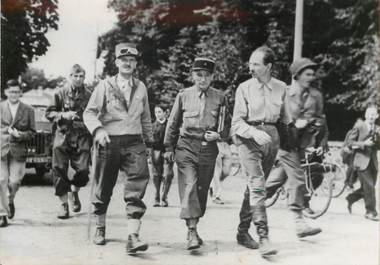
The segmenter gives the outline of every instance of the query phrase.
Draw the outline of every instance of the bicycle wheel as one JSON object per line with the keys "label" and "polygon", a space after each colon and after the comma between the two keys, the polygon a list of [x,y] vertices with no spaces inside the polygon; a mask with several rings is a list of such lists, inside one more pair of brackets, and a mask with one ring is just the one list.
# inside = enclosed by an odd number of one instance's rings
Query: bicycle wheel
{"label": "bicycle wheel", "polygon": [[284,188],[282,187],[281,187],[277,189],[273,196],[265,200],[265,204],[266,208],[268,208],[275,204],[275,203],[278,199],[279,198],[281,193],[284,192]]}
{"label": "bicycle wheel", "polygon": [[347,186],[346,179],[346,172],[340,165],[334,164],[335,168],[332,191],[332,197],[335,198],[339,197],[344,191]]}
{"label": "bicycle wheel", "polygon": [[[306,211],[303,211],[304,216],[310,218],[315,219],[321,216],[326,212],[329,207],[332,198],[333,182],[334,177],[333,172],[323,172],[310,177],[306,178],[309,179],[307,187],[310,196],[309,207],[311,210],[310,212]],[[318,181],[321,177],[322,175],[322,180]]]}

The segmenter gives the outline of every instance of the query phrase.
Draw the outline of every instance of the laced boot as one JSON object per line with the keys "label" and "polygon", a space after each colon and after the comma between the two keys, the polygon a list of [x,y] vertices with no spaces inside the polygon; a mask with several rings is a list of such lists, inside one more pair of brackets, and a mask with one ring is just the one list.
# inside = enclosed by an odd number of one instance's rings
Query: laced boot
{"label": "laced boot", "polygon": [[298,238],[303,238],[309,236],[315,235],[321,232],[322,230],[319,228],[314,228],[309,226],[306,222],[303,217],[302,211],[300,210],[298,211],[293,211],[296,227],[296,233]]}
{"label": "laced boot", "polygon": [[137,252],[138,251],[146,251],[148,248],[148,244],[140,240],[139,236],[139,232],[141,224],[141,221],[138,219],[128,219],[127,224],[128,222],[128,237],[126,246],[126,250],[127,254],[133,254]]}
{"label": "laced boot", "polygon": [[105,237],[105,226],[98,226],[96,229],[96,231],[93,239],[93,243],[97,245],[105,245],[106,242]]}

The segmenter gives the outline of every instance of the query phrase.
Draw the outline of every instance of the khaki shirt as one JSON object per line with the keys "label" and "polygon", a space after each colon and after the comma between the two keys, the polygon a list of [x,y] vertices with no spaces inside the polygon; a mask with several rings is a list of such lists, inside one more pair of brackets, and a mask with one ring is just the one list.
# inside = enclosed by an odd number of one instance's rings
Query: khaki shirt
{"label": "khaki shirt", "polygon": [[285,124],[289,124],[291,120],[288,108],[288,103],[286,99],[286,83],[272,77],[269,82],[265,84],[258,81],[256,78],[252,78],[240,84],[236,91],[234,110],[232,120],[231,135],[238,135],[244,138],[250,138],[251,134],[250,131],[252,127],[249,123],[254,122],[262,122],[275,123],[279,121]]}
{"label": "khaki shirt", "polygon": [[84,118],[84,123],[92,134],[94,133],[96,129],[101,127],[105,129],[109,135],[113,136],[122,135],[135,135],[142,134],[144,140],[146,144],[150,144],[153,142],[151,118],[148,99],[147,90],[144,83],[134,78],[130,95],[130,101],[127,108],[118,94],[123,96],[125,101],[127,100],[118,86],[116,81],[117,75],[105,79],[100,82],[92,94],[83,116]]}
{"label": "khaki shirt", "polygon": [[48,107],[45,114],[46,118],[50,121],[55,123],[62,118],[62,113],[70,111],[75,111],[77,115],[73,123],[73,128],[88,131],[84,125],[83,120],[83,113],[87,105],[89,99],[91,95],[91,92],[85,86],[76,90],[75,91],[70,84],[62,88],[57,91],[54,96],[54,100],[53,104]]}
{"label": "khaki shirt", "polygon": [[[211,87],[207,89],[205,96],[197,87],[193,86],[179,92],[175,100],[168,122],[165,134],[164,143],[168,150],[172,150],[176,144],[179,135],[185,137],[193,138],[203,140],[205,132],[209,130],[217,132],[220,134],[221,138],[227,138],[230,127],[230,116],[228,113],[227,101],[224,92]],[[218,132],[218,124],[220,117],[220,112],[222,106],[225,110],[223,131]]]}
{"label": "khaki shirt", "polygon": [[307,120],[308,124],[311,125],[314,123],[318,123],[319,125],[318,130],[310,128],[301,129],[299,135],[300,147],[305,148],[311,146],[315,147],[327,145],[328,135],[329,135],[327,126],[326,117],[324,113],[324,108],[323,97],[321,92],[315,88],[309,88],[303,91],[297,82],[294,82],[288,89],[288,97],[290,114],[294,123],[298,119],[302,119]]}

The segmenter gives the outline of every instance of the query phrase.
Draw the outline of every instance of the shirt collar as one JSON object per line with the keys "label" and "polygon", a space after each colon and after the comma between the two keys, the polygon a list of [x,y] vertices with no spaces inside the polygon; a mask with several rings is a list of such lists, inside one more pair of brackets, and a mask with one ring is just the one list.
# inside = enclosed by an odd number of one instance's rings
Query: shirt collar
{"label": "shirt collar", "polygon": [[131,77],[128,79],[123,78],[122,76],[118,74],[116,78],[116,81],[119,86],[120,84],[120,89],[122,86],[129,85],[127,86],[132,87],[132,77]]}
{"label": "shirt collar", "polygon": [[210,89],[208,87],[206,90],[202,90],[198,88],[198,92],[197,93],[200,99],[203,93],[205,96],[206,97],[207,97]]}
{"label": "shirt collar", "polygon": [[165,118],[161,120],[157,119],[157,123],[158,121],[161,125],[162,124],[166,122],[166,118]]}
{"label": "shirt collar", "polygon": [[9,100],[7,100],[8,104],[10,107],[14,107],[17,108],[19,106],[20,102],[19,100],[16,104],[12,104]]}
{"label": "shirt collar", "polygon": [[272,76],[269,81],[266,83],[259,81],[259,79],[255,78],[253,78],[254,84],[255,84],[260,87],[266,87],[271,90],[273,90],[273,81]]}

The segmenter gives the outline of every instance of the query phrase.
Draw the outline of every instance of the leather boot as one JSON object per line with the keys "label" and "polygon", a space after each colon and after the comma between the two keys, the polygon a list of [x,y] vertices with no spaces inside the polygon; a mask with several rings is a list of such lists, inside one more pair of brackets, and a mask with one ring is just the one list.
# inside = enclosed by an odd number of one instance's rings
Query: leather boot
{"label": "leather boot", "polygon": [[171,184],[172,180],[171,178],[169,179],[170,178],[165,178],[163,182],[163,191],[161,205],[163,207],[168,207],[167,197]]}
{"label": "leather boot", "polygon": [[278,251],[272,245],[269,241],[267,237],[260,237],[259,244],[260,245],[259,250],[262,257],[266,257],[274,255],[276,255]]}
{"label": "leather boot", "polygon": [[293,211],[296,228],[296,233],[298,238],[301,238],[318,234],[319,233],[322,231],[320,228],[315,228],[311,227],[308,225],[303,217],[302,211],[300,210],[295,210]]}
{"label": "leather boot", "polygon": [[191,250],[199,248],[201,244],[200,244],[198,235],[196,229],[197,228],[189,228],[187,238],[188,243],[187,244],[187,250]]}
{"label": "leather boot", "polygon": [[154,207],[159,207],[160,205],[160,189],[162,180],[162,176],[153,176],[153,181],[155,189],[155,200],[153,206]]}
{"label": "leather boot", "polygon": [[128,219],[127,221],[128,233],[128,237],[126,246],[126,250],[127,254],[133,254],[137,252],[138,251],[144,251],[148,249],[148,244],[144,242],[139,239],[139,232],[141,224],[141,221],[138,219]]}
{"label": "leather boot", "polygon": [[105,226],[97,226],[95,234],[93,239],[93,243],[97,245],[105,245],[106,241],[105,238]]}
{"label": "leather boot", "polygon": [[248,232],[249,231],[238,231],[237,236],[236,234],[237,243],[247,248],[254,249],[255,249],[259,248],[259,244],[254,240]]}
{"label": "leather boot", "polygon": [[7,216],[0,216],[0,227],[4,227],[8,226],[8,223]]}
{"label": "leather boot", "polygon": [[81,203],[79,199],[79,195],[77,191],[73,191],[72,193],[73,197],[73,212],[80,212],[81,208]]}
{"label": "leather boot", "polygon": [[68,219],[69,217],[69,207],[67,201],[66,203],[62,203],[60,207],[59,214],[58,212],[57,218],[62,219]]}

